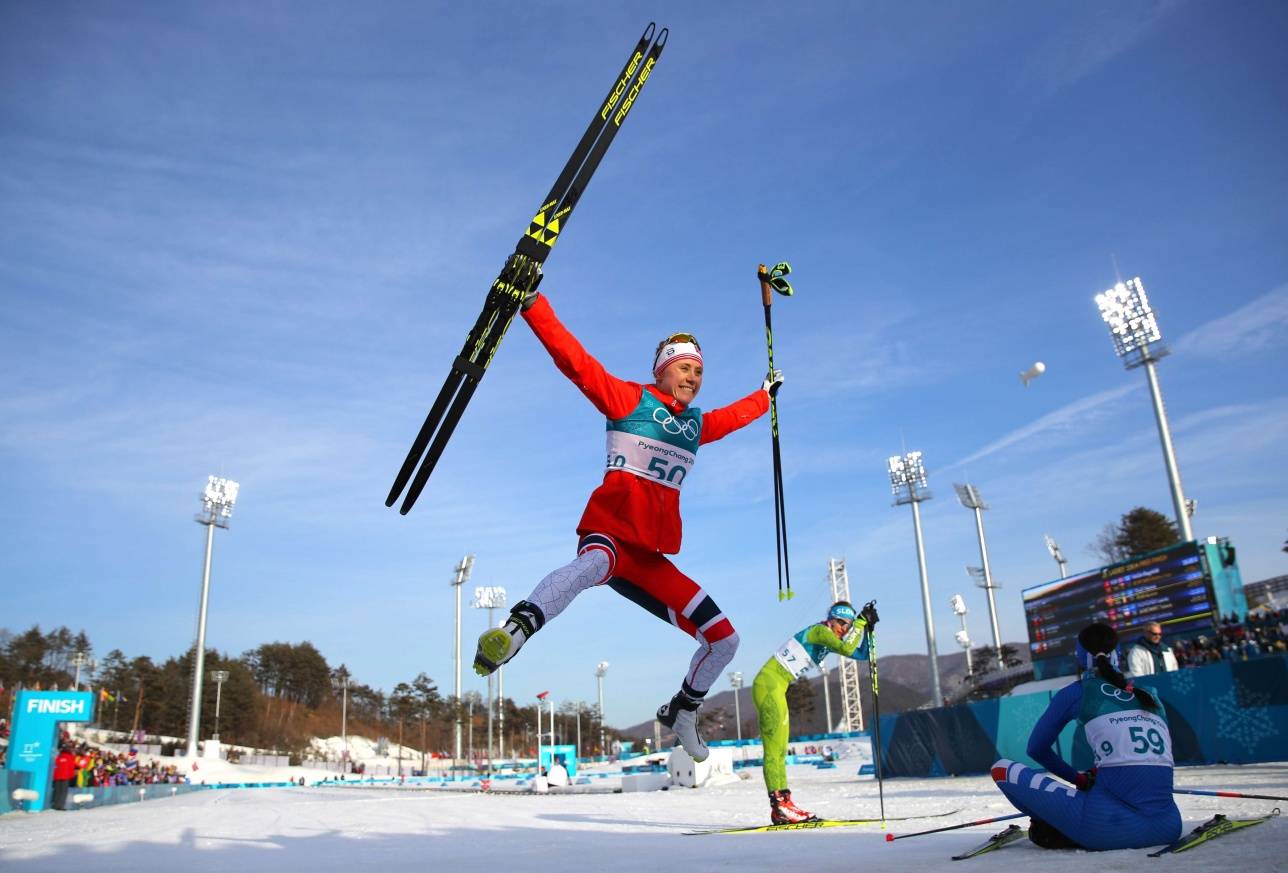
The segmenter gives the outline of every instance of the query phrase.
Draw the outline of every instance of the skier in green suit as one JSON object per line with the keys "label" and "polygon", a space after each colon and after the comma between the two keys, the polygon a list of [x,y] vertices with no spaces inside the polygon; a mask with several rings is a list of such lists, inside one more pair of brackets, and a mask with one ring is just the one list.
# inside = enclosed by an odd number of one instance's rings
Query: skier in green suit
{"label": "skier in green suit", "polygon": [[762,667],[753,682],[753,699],[757,710],[764,752],[763,774],[771,805],[772,824],[786,824],[817,820],[814,815],[794,805],[787,785],[785,759],[789,736],[789,716],[786,698],[787,687],[810,666],[819,666],[830,652],[860,660],[868,659],[868,631],[878,622],[875,604],[866,605],[860,615],[848,601],[839,601],[831,606],[825,619],[802,630],[786,641]]}

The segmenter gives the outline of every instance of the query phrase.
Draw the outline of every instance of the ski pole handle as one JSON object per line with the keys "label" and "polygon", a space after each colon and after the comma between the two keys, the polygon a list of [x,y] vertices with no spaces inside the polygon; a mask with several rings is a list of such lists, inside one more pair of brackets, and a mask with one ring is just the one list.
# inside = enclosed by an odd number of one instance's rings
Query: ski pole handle
{"label": "ski pole handle", "polygon": [[758,278],[760,282],[762,293],[762,299],[763,305],[767,308],[772,305],[773,290],[770,284],[768,271],[766,265],[762,263],[758,265]]}
{"label": "ski pole handle", "polygon": [[1288,801],[1288,797],[1253,794],[1242,793],[1230,791],[1217,791],[1182,789],[1174,789],[1173,793],[1178,794],[1223,797],[1247,799],[1259,799],[1279,801]]}
{"label": "ski pole handle", "polygon": [[1017,813],[1008,815],[995,817],[954,825],[906,834],[898,835],[886,833],[886,842],[907,838],[981,825],[1004,821],[1027,816],[1027,813]]}

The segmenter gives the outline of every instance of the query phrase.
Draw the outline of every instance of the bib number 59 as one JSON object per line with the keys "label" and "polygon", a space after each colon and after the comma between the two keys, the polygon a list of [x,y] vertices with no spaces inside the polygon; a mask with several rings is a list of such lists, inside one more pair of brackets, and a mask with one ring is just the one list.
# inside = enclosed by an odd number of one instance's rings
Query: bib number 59
{"label": "bib number 59", "polygon": [[1137,726],[1129,728],[1129,736],[1133,743],[1132,752],[1142,755],[1152,752],[1158,755],[1164,754],[1166,750],[1166,744],[1160,732],[1155,728],[1147,729]]}

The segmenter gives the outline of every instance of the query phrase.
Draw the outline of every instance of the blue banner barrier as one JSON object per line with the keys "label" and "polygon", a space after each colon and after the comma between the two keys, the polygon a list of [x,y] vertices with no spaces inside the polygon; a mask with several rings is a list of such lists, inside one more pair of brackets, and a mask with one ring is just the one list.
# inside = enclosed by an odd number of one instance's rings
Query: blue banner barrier
{"label": "blue banner barrier", "polygon": [[69,788],[65,810],[68,811],[169,797],[204,789],[209,786],[186,784],[173,784],[158,783],[153,784],[74,788]]}
{"label": "blue banner barrier", "polygon": [[17,810],[29,809],[31,805],[14,799],[13,794],[15,790],[24,790],[30,788],[31,776],[30,772],[0,769],[0,787],[5,793],[0,799],[0,814]]}
{"label": "blue banner barrier", "polygon": [[[1242,662],[1223,662],[1140,678],[1135,684],[1157,691],[1166,709],[1177,764],[1247,763],[1284,760],[1288,755],[1288,655],[1273,655]],[[983,774],[1001,757],[1035,767],[1039,766],[1026,755],[1028,735],[1056,692],[1050,691],[881,717],[883,774],[890,776],[926,776]],[[1078,770],[1089,768],[1092,758],[1084,740],[1070,723],[1058,739],[1057,750]]]}

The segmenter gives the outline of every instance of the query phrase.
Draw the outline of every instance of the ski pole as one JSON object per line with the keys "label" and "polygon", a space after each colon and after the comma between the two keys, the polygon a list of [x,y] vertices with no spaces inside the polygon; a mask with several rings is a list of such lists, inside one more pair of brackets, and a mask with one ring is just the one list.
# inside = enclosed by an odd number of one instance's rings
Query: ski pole
{"label": "ski pole", "polygon": [[[869,662],[869,668],[873,697],[873,709],[874,763],[879,792],[880,812],[883,828],[885,824],[883,789],[883,779],[879,700],[879,683],[875,637],[875,632],[873,628],[867,628],[867,639]],[[864,606],[875,606],[875,599]]]}
{"label": "ski pole", "polygon": [[1281,801],[1288,801],[1288,797],[1275,796],[1243,793],[1228,791],[1216,791],[1185,789],[1174,789],[1172,793],[1177,794],[1208,796],[1249,799],[1259,799]]}
{"label": "ski pole", "polygon": [[[778,575],[778,597],[780,601],[792,598],[789,569],[780,443],[776,401],[776,394],[770,393],[770,407],[773,465],[774,472],[776,551]],[[794,293],[791,285],[784,277],[792,271],[788,262],[779,262],[771,271],[763,264],[758,264],[758,278],[760,282],[765,321],[768,353],[769,374],[771,379],[774,370],[771,308],[774,291],[789,297]],[[784,591],[784,576],[786,580],[786,587]]]}
{"label": "ski pole", "polygon": [[966,823],[937,828],[913,833],[897,835],[888,832],[885,838],[887,842],[902,839],[935,833],[981,825],[1004,821],[1027,816],[1026,812],[983,819]]}

